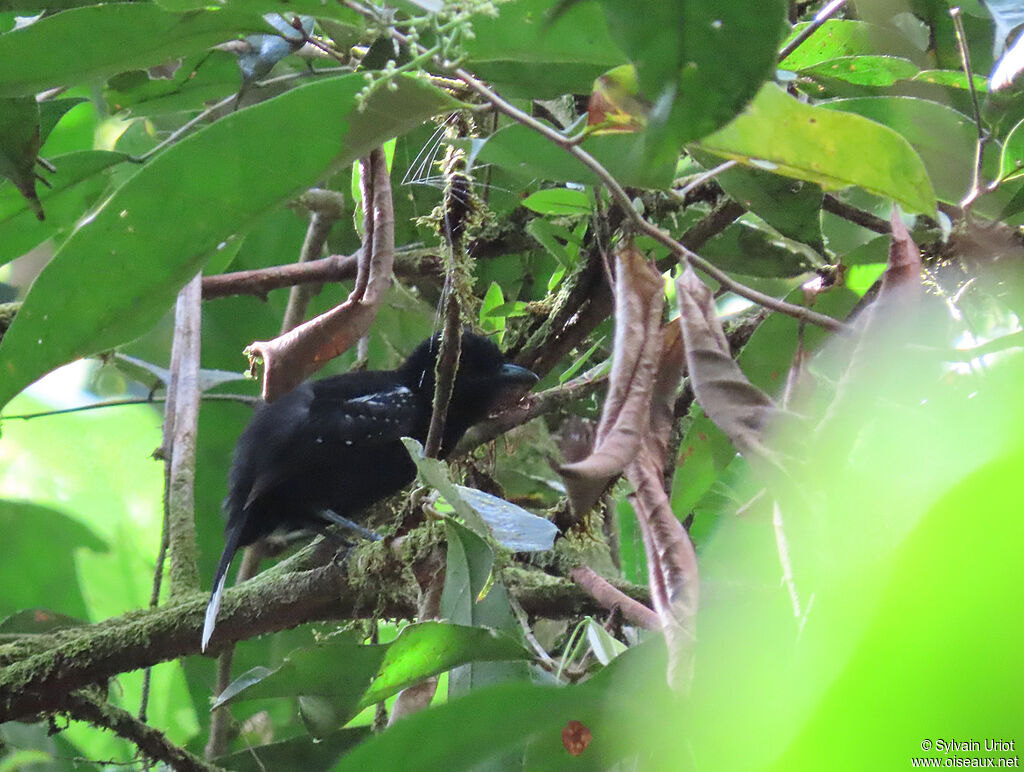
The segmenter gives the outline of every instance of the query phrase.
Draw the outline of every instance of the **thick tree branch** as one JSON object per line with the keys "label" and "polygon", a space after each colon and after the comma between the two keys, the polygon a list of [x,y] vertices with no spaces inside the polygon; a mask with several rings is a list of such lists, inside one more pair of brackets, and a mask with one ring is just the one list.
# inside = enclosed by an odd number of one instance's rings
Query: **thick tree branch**
{"label": "thick tree branch", "polygon": [[[180,602],[155,609],[137,611],[90,626],[65,630],[0,647],[0,723],[64,708],[71,692],[120,674],[198,652],[207,596],[198,592]],[[221,615],[210,649],[216,653],[233,642],[319,620],[385,617],[412,618],[417,611],[417,590],[402,562],[381,543],[363,545],[360,550],[381,550],[370,559],[331,560],[331,554],[319,542],[225,594]],[[602,608],[570,581],[531,570],[507,568],[504,581],[528,614],[558,619],[600,613]],[[645,588],[625,587],[626,593],[642,603],[650,600]],[[358,576],[349,572],[348,565],[360,565]]]}

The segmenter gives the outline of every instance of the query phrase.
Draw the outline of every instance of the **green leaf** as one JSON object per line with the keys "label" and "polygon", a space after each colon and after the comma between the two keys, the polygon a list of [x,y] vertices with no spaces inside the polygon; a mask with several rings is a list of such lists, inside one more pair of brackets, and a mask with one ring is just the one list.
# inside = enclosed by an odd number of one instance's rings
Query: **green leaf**
{"label": "green leaf", "polygon": [[[107,77],[119,72],[156,65],[172,58],[202,51],[244,32],[266,32],[269,28],[257,14],[224,10],[196,11],[185,14],[169,13],[150,3],[114,3],[70,9],[0,36],[0,96],[29,95],[53,87],[70,85]],[[47,51],[45,58],[38,55],[39,51]]]}
{"label": "green leaf", "polygon": [[499,332],[499,345],[506,326],[506,316],[495,311],[506,305],[501,286],[496,282],[491,282],[482,302],[478,316],[478,321],[482,329],[486,332]]}
{"label": "green leaf", "polygon": [[235,772],[266,772],[270,770],[302,769],[306,772],[318,772],[329,769],[341,759],[344,753],[372,735],[369,726],[340,730],[317,738],[314,743],[304,734],[277,742],[249,747],[215,759],[217,765]]}
{"label": "green leaf", "polygon": [[[859,116],[845,114],[840,120],[838,111],[803,104],[773,84],[767,84],[745,112],[725,128],[700,142],[699,147],[726,158],[819,184],[829,190],[856,184],[870,192],[895,199],[906,211],[933,214],[935,210],[935,194],[924,164],[907,140],[891,129]],[[871,164],[864,163],[865,158],[871,158]]]}
{"label": "green leaf", "polygon": [[[516,177],[526,182],[538,179],[556,182],[575,182],[590,185],[599,184],[599,179],[572,156],[535,132],[523,126],[516,124],[501,129],[486,140],[478,156],[478,162],[482,164],[493,163],[503,168]],[[590,136],[582,145],[623,185],[643,188],[666,189],[672,185],[675,169],[675,160],[647,170],[644,163],[645,136],[641,134]]]}
{"label": "green leaf", "polygon": [[[444,93],[415,79],[400,78],[397,91],[379,90],[361,113],[354,102],[365,81],[354,75],[304,85],[274,99],[227,116],[157,155],[123,184],[87,221],[83,222],[37,278],[21,310],[0,345],[1,404],[43,374],[64,362],[124,343],[146,332],[172,303],[178,291],[229,237],[247,229],[267,213],[331,171],[355,160],[387,138],[408,130],[452,103]],[[87,292],[68,293],[67,287],[89,287],[96,276],[112,277],[102,294]]]}
{"label": "green leaf", "polygon": [[241,77],[236,57],[224,51],[203,51],[183,60],[171,78],[153,78],[146,70],[129,70],[110,78],[105,85],[103,95],[111,112],[142,116],[150,116],[201,110],[208,101],[217,101],[238,90],[241,84]]}
{"label": "green leaf", "polygon": [[71,109],[79,104],[88,101],[80,96],[71,98],[53,99],[39,102],[40,124],[40,136],[41,144],[45,144],[47,137],[63,116]]}
{"label": "green leaf", "polygon": [[[236,678],[218,698],[211,708],[232,702],[262,698],[277,698],[301,695],[329,698],[332,704],[342,709],[349,706],[341,723],[355,714],[354,707],[373,681],[384,659],[388,647],[384,645],[363,645],[346,636],[337,636],[316,647],[293,650],[277,668],[255,667]],[[330,673],[333,677],[325,678],[325,673]]]}
{"label": "green leaf", "polygon": [[[504,585],[492,572],[494,557],[490,547],[476,533],[450,519],[445,525],[448,542],[445,582],[441,600],[441,613],[443,617],[459,624],[488,627],[503,631],[517,638],[520,634],[519,626],[512,612]],[[454,669],[449,674],[449,698],[465,694],[479,687],[507,681],[525,679],[528,671],[522,662],[471,663]]]}
{"label": "green leaf", "polygon": [[445,462],[436,458],[429,458],[424,455],[422,446],[417,440],[403,436],[402,441],[417,468],[418,475],[424,483],[438,491],[468,526],[480,537],[486,537],[488,530],[486,525],[475,509],[467,504],[458,493],[457,486],[452,482]]}
{"label": "green leaf", "polygon": [[[842,57],[862,55],[875,55],[894,56],[916,61],[922,60],[923,52],[915,46],[903,35],[893,29],[861,21],[832,19],[827,21],[779,65],[784,70],[799,70]],[[807,27],[808,23],[796,24],[788,40],[793,39]]]}
{"label": "green leaf", "polygon": [[540,214],[551,215],[588,215],[591,210],[591,200],[585,192],[579,190],[566,188],[554,188],[537,191],[522,201],[522,206]]}
{"label": "green leaf", "polygon": [[552,548],[558,529],[553,523],[503,499],[473,488],[457,485],[456,488],[462,499],[480,515],[498,543],[514,552],[544,551]]}
{"label": "green leaf", "polygon": [[701,0],[601,0],[612,35],[637,67],[640,90],[653,106],[649,115],[644,162],[655,165],[675,159],[682,145],[705,136],[725,125],[751,100],[774,69],[779,42],[784,33],[786,3],[775,0],[733,0],[711,3]]}
{"label": "green leaf", "polygon": [[368,707],[427,677],[441,673],[464,663],[486,661],[528,660],[532,656],[519,642],[504,634],[489,628],[466,626],[429,621],[407,626],[389,647],[379,672],[371,687],[360,700],[359,708]]}
{"label": "green leaf", "polygon": [[245,700],[299,696],[317,698],[330,713],[337,727],[343,725],[365,707],[375,704],[424,679],[468,662],[530,659],[529,652],[514,639],[490,629],[429,621],[406,626],[395,641],[385,645],[360,644],[344,636],[334,638],[314,647],[294,650],[278,668],[255,667],[237,678],[220,696],[213,707]]}
{"label": "green leaf", "polygon": [[588,92],[594,79],[607,69],[625,63],[626,59],[611,38],[599,7],[593,4],[575,4],[552,21],[553,10],[561,4],[552,0],[520,0],[500,5],[498,18],[479,15],[473,19],[474,38],[465,42],[464,48],[470,68],[477,75],[493,84],[507,97],[552,98],[563,94]]}
{"label": "green leaf", "polygon": [[89,618],[76,568],[75,553],[82,548],[97,552],[108,552],[108,545],[88,527],[59,511],[27,502],[0,500],[0,528],[4,534],[8,556],[48,556],[47,560],[0,560],[0,582],[5,589],[0,601],[0,619],[19,611],[39,605],[39,599],[45,598],[47,607],[57,612],[79,618]]}
{"label": "green leaf", "polygon": [[730,226],[703,246],[700,254],[725,271],[766,278],[795,277],[813,269],[815,265],[809,249],[774,236],[763,227],[759,228],[741,221]]}
{"label": "green leaf", "polygon": [[[717,174],[715,179],[727,193],[745,208],[758,216],[786,237],[808,245],[820,253],[824,250],[820,218],[823,194],[819,186],[754,168],[734,167]],[[706,168],[712,167],[718,159],[695,149],[695,156]]]}
{"label": "green leaf", "polygon": [[[524,766],[529,769],[616,769],[617,762],[638,753],[646,754],[649,749],[628,739],[636,734],[623,730],[623,718],[639,726],[653,720],[652,704],[664,705],[665,654],[660,639],[626,652],[585,683],[559,689],[523,683],[505,684],[489,688],[437,707],[418,712],[364,743],[344,758],[334,771],[377,769],[407,769],[411,758],[418,769],[441,770],[477,769],[489,761],[508,764],[504,755],[522,748],[525,743],[533,742],[536,755]],[[568,754],[561,735],[573,720],[579,722],[592,733],[592,741],[577,758]]]}
{"label": "green leaf", "polygon": [[925,100],[906,97],[891,97],[885,96],[833,100],[822,105],[830,109],[855,113],[887,126],[902,135],[916,150],[924,162],[939,199],[948,203],[958,204],[971,184],[973,165],[973,153],[977,132],[973,122],[966,116],[944,105]]}
{"label": "green leaf", "polygon": [[827,60],[799,70],[801,74],[812,77],[823,76],[861,85],[876,86],[889,86],[900,80],[912,78],[920,71],[916,64],[906,59],[890,56],[856,55]]}

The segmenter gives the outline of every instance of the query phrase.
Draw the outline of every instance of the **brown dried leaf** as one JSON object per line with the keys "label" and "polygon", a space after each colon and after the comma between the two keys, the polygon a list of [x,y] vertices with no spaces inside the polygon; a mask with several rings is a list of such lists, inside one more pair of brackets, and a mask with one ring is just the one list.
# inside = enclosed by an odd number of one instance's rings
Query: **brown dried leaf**
{"label": "brown dried leaf", "polygon": [[662,344],[658,370],[652,392],[649,427],[649,431],[644,440],[644,446],[660,464],[664,466],[669,438],[675,421],[674,412],[675,401],[685,369],[685,353],[680,326],[673,322],[662,328]]}
{"label": "brown dried leaf", "polygon": [[649,580],[653,606],[661,620],[669,650],[669,683],[676,688],[685,688],[692,677],[692,657],[696,634],[696,617],[699,599],[699,573],[695,550],[682,524],[673,512],[663,485],[661,464],[646,448],[626,469],[627,477],[636,490],[630,497],[643,537],[648,564]]}
{"label": "brown dried leaf", "polygon": [[629,244],[616,254],[615,314],[616,320],[612,368],[609,379],[609,389],[597,431],[594,451],[583,460],[560,467],[575,513],[582,514],[590,509],[610,482],[636,455],[649,425],[650,401],[661,349],[660,321],[662,306],[663,281],[660,274],[635,247]]}
{"label": "brown dried leaf", "polygon": [[711,291],[689,267],[677,281],[677,295],[680,312],[680,321],[686,354],[687,367],[696,398],[707,415],[728,437],[744,456],[752,455],[762,458],[771,458],[763,440],[765,431],[778,411],[771,399],[750,383],[731,355],[728,343],[716,313]]}
{"label": "brown dried leaf", "polygon": [[903,301],[919,298],[921,283],[921,261],[919,249],[912,239],[895,206],[891,212],[892,235],[887,268],[883,277],[879,300],[889,302],[898,294]]}
{"label": "brown dried leaf", "polygon": [[330,360],[347,350],[368,332],[384,294],[391,284],[394,255],[394,219],[391,187],[383,152],[379,147],[361,162],[368,173],[373,194],[364,199],[364,205],[372,215],[372,228],[368,228],[361,252],[356,287],[344,303],[270,341],[256,341],[245,350],[251,358],[260,358],[264,361],[263,398],[269,402],[288,392]]}

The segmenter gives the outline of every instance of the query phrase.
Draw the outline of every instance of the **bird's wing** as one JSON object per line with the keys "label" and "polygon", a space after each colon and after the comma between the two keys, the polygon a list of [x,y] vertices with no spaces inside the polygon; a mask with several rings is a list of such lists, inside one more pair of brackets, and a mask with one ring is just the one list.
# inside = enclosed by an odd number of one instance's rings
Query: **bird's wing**
{"label": "bird's wing", "polygon": [[[272,464],[264,465],[252,484],[244,508],[299,471],[322,464],[334,465],[347,453],[358,453],[360,449],[391,442],[415,432],[417,427],[424,419],[422,406],[410,389],[399,384],[365,394],[352,395],[350,389],[330,387],[329,378],[314,385],[315,395],[304,418],[289,427],[288,438],[279,444],[286,452]],[[323,383],[327,388],[318,388]]]}

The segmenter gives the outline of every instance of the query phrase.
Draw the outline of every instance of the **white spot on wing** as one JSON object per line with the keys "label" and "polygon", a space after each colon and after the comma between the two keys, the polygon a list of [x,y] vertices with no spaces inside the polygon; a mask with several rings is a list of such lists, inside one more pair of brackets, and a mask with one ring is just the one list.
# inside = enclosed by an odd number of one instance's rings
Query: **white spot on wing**
{"label": "white spot on wing", "polygon": [[379,406],[383,406],[388,403],[402,403],[411,395],[411,391],[405,386],[399,386],[387,391],[374,393],[351,399],[350,402],[367,404]]}

